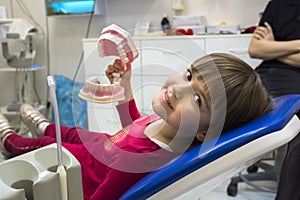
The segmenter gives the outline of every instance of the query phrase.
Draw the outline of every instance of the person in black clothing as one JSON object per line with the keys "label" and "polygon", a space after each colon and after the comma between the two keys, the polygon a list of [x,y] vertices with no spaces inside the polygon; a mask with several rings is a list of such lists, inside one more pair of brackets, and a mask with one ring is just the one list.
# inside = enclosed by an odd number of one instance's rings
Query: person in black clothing
{"label": "person in black clothing", "polygon": [[[268,2],[258,26],[255,30],[249,46],[249,57],[262,59],[263,61],[256,69],[262,79],[263,83],[273,97],[289,94],[300,94],[300,0],[272,0]],[[300,200],[300,138],[300,134],[287,145],[287,152],[281,170],[277,192],[276,200]],[[297,116],[300,116],[300,112],[298,112]]]}

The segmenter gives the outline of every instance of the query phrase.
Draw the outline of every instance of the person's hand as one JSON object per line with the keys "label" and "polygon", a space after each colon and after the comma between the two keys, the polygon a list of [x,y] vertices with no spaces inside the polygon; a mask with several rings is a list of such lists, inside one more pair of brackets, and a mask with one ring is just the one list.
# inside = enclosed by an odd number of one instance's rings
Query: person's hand
{"label": "person's hand", "polygon": [[[131,79],[131,64],[129,63],[126,64],[122,62],[123,61],[119,58],[118,58],[116,59],[115,59],[114,63],[108,66],[105,72],[105,73],[107,77],[110,81],[112,83],[115,81],[119,81],[121,86],[124,87],[124,94],[125,98],[124,101],[119,102],[121,103],[127,101],[131,99],[133,95],[132,96]],[[118,75],[120,75],[120,77],[115,77]]]}
{"label": "person's hand", "polygon": [[130,63],[124,64],[120,58],[118,58],[114,60],[114,63],[109,65],[106,70],[105,73],[110,82],[112,83],[119,80],[120,78],[120,84],[123,85],[129,84],[126,82],[130,82],[131,74],[131,65]]}
{"label": "person's hand", "polygon": [[272,28],[268,22],[265,22],[265,27],[263,26],[258,26],[253,33],[253,37],[257,39],[258,40],[267,40],[274,41],[274,36]]}

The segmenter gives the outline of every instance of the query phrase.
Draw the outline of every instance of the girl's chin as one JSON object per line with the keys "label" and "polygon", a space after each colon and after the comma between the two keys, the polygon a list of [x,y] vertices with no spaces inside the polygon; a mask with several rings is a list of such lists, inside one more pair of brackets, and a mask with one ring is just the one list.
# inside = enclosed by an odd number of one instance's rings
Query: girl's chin
{"label": "girl's chin", "polygon": [[158,104],[154,104],[152,105],[154,113],[161,117],[162,119],[166,120],[167,116],[167,115],[166,111],[164,107]]}

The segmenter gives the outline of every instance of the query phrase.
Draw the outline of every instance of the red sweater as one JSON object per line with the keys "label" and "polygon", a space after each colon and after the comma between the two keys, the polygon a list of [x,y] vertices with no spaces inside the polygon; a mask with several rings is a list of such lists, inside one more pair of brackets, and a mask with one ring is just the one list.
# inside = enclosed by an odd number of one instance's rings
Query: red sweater
{"label": "red sweater", "polygon": [[163,164],[169,161],[177,155],[161,148],[147,137],[144,132],[146,125],[160,118],[156,115],[152,115],[142,118],[136,107],[135,102],[136,101],[132,100],[130,102],[117,106],[122,124],[123,129],[113,136],[106,134],[98,134],[102,136],[97,137],[97,141],[94,140],[83,145],[77,145],[65,146],[78,160],[81,163],[83,191],[85,200],[110,200],[117,199],[133,185],[139,180],[150,172],[156,169]]}

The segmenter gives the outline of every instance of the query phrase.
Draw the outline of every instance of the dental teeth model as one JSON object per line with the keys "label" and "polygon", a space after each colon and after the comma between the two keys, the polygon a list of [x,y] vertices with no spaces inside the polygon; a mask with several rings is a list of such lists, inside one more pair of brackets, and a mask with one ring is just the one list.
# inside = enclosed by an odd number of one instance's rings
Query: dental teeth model
{"label": "dental teeth model", "polygon": [[128,63],[129,62],[131,63],[138,57],[139,53],[135,46],[129,33],[121,28],[114,24],[111,25],[103,29],[100,36],[98,40],[98,50],[99,54],[101,57],[106,56],[112,56],[112,55],[120,57],[124,63]]}
{"label": "dental teeth model", "polygon": [[83,99],[97,103],[110,103],[108,102],[123,100],[124,98],[124,87],[120,86],[119,82],[116,82],[112,84],[100,84],[97,77],[93,77],[85,81],[85,85],[81,90],[79,96]]}
{"label": "dental teeth model", "polygon": [[[129,33],[116,25],[112,24],[101,31],[101,34],[98,40],[98,48],[99,56],[103,57],[108,56],[117,56],[121,58],[124,63],[131,63],[138,57],[139,53],[135,46]],[[94,77],[90,78],[85,81],[85,85],[80,91],[79,95],[82,99],[93,102],[100,103],[107,103],[115,101],[119,101],[124,99],[124,88],[120,85],[119,81],[122,74],[115,74],[115,73],[111,75],[115,78],[112,84],[101,84],[98,77]]]}

